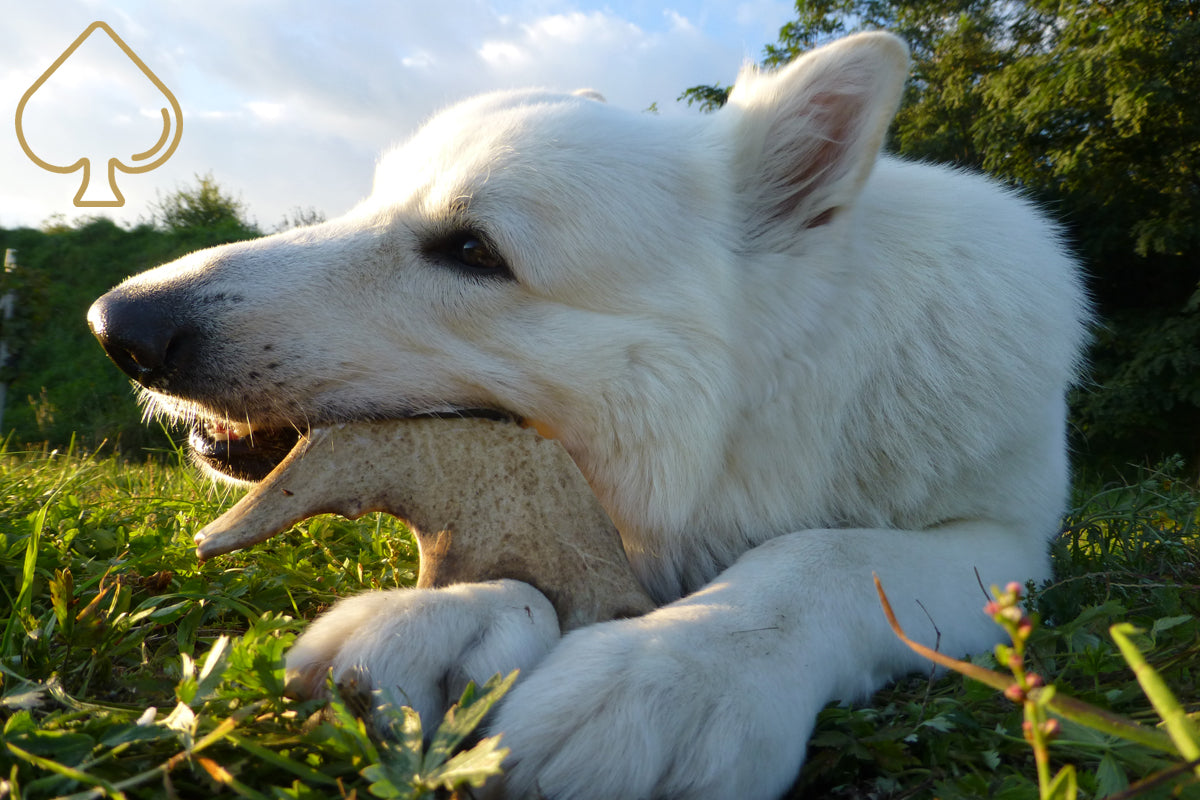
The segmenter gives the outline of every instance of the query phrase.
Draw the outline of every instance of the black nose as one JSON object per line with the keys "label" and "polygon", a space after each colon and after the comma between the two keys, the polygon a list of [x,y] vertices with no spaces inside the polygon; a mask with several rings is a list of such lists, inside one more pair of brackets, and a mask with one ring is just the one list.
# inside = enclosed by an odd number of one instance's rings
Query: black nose
{"label": "black nose", "polygon": [[185,369],[194,338],[193,331],[178,322],[178,307],[168,299],[147,293],[114,289],[97,300],[90,308],[87,317],[89,326],[112,361],[134,380],[149,388],[166,389],[173,376]]}

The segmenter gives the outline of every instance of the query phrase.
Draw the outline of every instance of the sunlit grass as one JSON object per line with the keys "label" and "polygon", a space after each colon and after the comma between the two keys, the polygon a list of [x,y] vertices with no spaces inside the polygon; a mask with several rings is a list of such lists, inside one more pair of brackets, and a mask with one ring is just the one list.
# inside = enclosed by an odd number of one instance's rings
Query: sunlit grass
{"label": "sunlit grass", "polygon": [[[1115,622],[1131,622],[1147,632],[1141,643],[1149,649],[1149,661],[1194,718],[1200,711],[1200,553],[1197,542],[1200,505],[1195,486],[1182,479],[1182,464],[1175,462],[1142,474],[1136,482],[1083,491],[1053,548],[1056,580],[1033,590],[1028,606],[1040,622],[1028,644],[1027,657],[1035,671],[1071,695],[1153,726],[1159,719],[1107,630]],[[988,686],[954,675],[933,681],[915,675],[879,692],[866,708],[831,707],[822,712],[796,796],[927,798],[1037,798],[1038,790],[1034,755],[1022,732],[1023,708]],[[1067,722],[1049,750],[1055,764],[1076,764],[1081,797],[1120,797],[1131,783],[1176,765],[1161,753]],[[1200,786],[1185,774],[1137,797],[1200,797]],[[990,669],[1004,669],[989,653],[971,660]]]}
{"label": "sunlit grass", "polygon": [[[106,454],[0,450],[0,593],[0,797],[208,798],[214,796],[325,798],[418,796],[420,789],[395,783],[414,753],[377,743],[341,701],[323,715],[319,703],[284,700],[282,656],[305,622],[339,597],[369,589],[412,585],[417,567],[416,547],[404,525],[383,514],[352,523],[336,517],[318,517],[249,550],[198,563],[191,536],[235,501],[238,492],[209,483],[168,453],[134,464]],[[1112,622],[1129,620],[1145,630],[1150,662],[1193,716],[1200,706],[1200,563],[1196,493],[1175,464],[1146,475],[1134,484],[1089,492],[1069,519],[1055,549],[1057,580],[1033,591],[1032,603],[1042,620],[1027,652],[1038,673],[1083,699],[1153,725],[1156,717],[1106,632]],[[882,691],[864,708],[831,707],[822,712],[796,797],[1036,797],[1036,771],[1021,732],[1021,709],[995,692],[957,677],[909,678]],[[1051,747],[1054,761],[1078,765],[1081,796],[1103,796],[1163,767],[1161,754],[1068,726]],[[1196,797],[1200,788],[1176,785],[1146,796]]]}

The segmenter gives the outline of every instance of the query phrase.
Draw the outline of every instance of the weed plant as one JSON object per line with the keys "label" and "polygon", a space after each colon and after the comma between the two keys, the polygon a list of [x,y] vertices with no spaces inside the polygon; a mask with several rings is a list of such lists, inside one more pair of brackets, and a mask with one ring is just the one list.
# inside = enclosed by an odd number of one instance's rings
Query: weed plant
{"label": "weed plant", "polygon": [[[1024,646],[1028,665],[1063,693],[1150,726],[1160,720],[1108,631],[1114,623],[1131,623],[1144,632],[1136,640],[1193,721],[1200,713],[1200,503],[1195,486],[1182,479],[1183,463],[1174,461],[1141,473],[1137,481],[1082,494],[1052,549],[1056,578],[1048,584],[1031,589],[1025,606],[1037,623]],[[868,707],[830,707],[822,711],[794,797],[866,798],[1019,799],[1039,798],[1038,767],[1023,728],[1023,705],[984,684],[953,674],[940,678],[913,676],[877,693]],[[1200,798],[1200,783],[1189,769],[1152,749],[1064,720],[1048,751],[1055,764],[1075,764],[1080,797]],[[990,652],[970,660],[990,670],[1006,670]],[[980,589],[980,611],[991,598]],[[1145,778],[1168,775],[1148,786]]]}
{"label": "weed plant", "polygon": [[[504,741],[486,740],[464,754],[452,755],[505,686],[499,683],[468,695],[423,750],[416,722],[392,696],[391,736],[380,738],[353,703],[286,700],[281,657],[302,626],[338,597],[366,590],[412,585],[418,555],[409,531],[386,514],[351,522],[335,517],[318,517],[247,551],[197,563],[192,534],[231,504],[238,492],[212,484],[166,453],[135,464],[101,453],[1,450],[0,459],[0,664],[0,798],[101,797],[402,798],[443,795],[497,769]],[[1169,464],[1134,483],[1097,491],[1080,501],[1054,546],[1057,580],[1031,588],[1027,608],[1041,619],[1024,653],[1033,669],[1067,693],[1151,725],[1158,719],[1106,631],[1113,622],[1129,621],[1141,628],[1149,661],[1193,717],[1200,708],[1200,530],[1195,487],[1182,480],[1178,464]],[[831,706],[822,712],[794,797],[869,798],[1037,798],[1037,769],[1022,730],[1022,708],[991,688],[951,675],[907,678],[882,691],[865,707]],[[1066,723],[1049,749],[1054,762],[1075,764],[1081,797],[1122,797],[1132,783],[1170,766],[1170,760],[1152,750]],[[1138,796],[1200,798],[1200,788],[1185,772]],[[975,661],[996,669],[992,655]]]}

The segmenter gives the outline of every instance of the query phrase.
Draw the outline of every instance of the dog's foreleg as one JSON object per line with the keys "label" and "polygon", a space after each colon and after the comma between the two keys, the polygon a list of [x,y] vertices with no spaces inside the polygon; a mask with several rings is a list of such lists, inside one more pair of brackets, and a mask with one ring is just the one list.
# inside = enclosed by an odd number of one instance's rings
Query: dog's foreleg
{"label": "dog's foreleg", "polygon": [[1002,524],[954,523],[925,531],[869,530],[806,531],[777,538],[747,553],[703,590],[639,618],[610,622],[573,632],[504,700],[494,726],[511,750],[507,779],[510,797],[771,798],[786,791],[801,764],[817,712],[829,701],[862,699],[890,678],[928,667],[890,632],[873,586],[872,573],[877,571],[910,635],[934,646],[939,633],[941,650],[956,656],[985,649],[998,640],[999,630],[981,610],[986,600],[975,569],[985,583],[1046,577],[1045,539]]}

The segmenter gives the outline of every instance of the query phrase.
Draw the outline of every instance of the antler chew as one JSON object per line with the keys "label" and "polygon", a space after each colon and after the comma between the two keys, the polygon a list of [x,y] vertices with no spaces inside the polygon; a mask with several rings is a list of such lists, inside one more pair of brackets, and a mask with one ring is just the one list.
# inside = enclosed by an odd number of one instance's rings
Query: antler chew
{"label": "antler chew", "polygon": [[203,560],[260,542],[315,514],[337,513],[352,519],[371,511],[386,511],[406,521],[416,536],[421,556],[417,588],[437,587],[459,582],[511,578],[531,584],[552,601],[564,632],[593,622],[644,614],[655,605],[635,579],[616,530],[563,446],[515,424],[482,419],[421,419],[345,424],[314,430],[260,483],[227,512],[196,534],[197,556]]}

